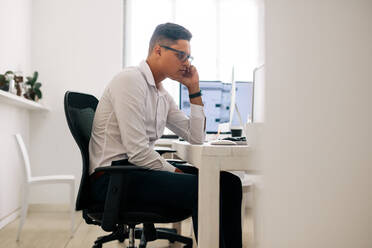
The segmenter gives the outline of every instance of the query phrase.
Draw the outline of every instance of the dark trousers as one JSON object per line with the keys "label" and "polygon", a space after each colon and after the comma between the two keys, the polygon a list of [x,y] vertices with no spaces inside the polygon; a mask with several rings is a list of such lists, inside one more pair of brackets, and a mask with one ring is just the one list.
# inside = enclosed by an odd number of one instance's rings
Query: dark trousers
{"label": "dark trousers", "polygon": [[[161,171],[152,171],[154,170],[135,172],[130,172],[130,183],[128,186],[127,198],[125,210],[148,211],[154,211],[154,209],[161,209],[170,213],[180,211],[189,211],[192,216],[195,235],[197,237],[198,223],[198,169],[192,166],[178,165],[174,165],[184,172],[184,174]],[[228,172],[222,171],[220,175],[220,248],[242,248],[241,212],[242,190],[241,180],[236,176]],[[92,198],[98,202],[104,202],[106,198],[106,193],[110,176],[104,174],[92,182],[91,189]]]}

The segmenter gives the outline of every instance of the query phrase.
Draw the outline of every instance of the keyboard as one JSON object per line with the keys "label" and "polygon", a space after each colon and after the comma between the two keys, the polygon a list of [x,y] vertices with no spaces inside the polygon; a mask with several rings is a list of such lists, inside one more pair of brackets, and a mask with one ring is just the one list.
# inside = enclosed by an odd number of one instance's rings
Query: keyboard
{"label": "keyboard", "polygon": [[232,141],[239,145],[247,145],[247,142],[246,137],[227,137],[222,139],[223,140],[227,140]]}

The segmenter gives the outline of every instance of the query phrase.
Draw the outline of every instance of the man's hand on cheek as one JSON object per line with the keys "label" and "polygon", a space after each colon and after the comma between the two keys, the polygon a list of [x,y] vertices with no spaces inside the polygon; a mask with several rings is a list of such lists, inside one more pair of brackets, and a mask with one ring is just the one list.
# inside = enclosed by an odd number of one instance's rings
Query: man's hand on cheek
{"label": "man's hand on cheek", "polygon": [[178,81],[182,84],[186,86],[189,90],[194,91],[194,90],[197,91],[199,90],[199,78],[197,70],[194,66],[192,66],[185,68],[186,69],[180,71],[180,77]]}

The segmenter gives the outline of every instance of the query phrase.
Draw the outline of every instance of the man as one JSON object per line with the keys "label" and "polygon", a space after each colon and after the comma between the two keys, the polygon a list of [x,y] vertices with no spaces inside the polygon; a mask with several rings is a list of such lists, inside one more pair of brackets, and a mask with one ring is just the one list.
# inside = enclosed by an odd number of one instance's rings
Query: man
{"label": "man", "polygon": [[[104,201],[109,179],[108,175],[94,173],[94,169],[100,166],[105,166],[122,161],[150,169],[146,172],[132,172],[130,189],[126,208],[141,211],[157,209],[165,210],[171,214],[186,210],[192,213],[195,233],[197,238],[197,211],[198,188],[197,169],[190,166],[171,165],[154,150],[154,143],[163,133],[165,126],[192,144],[202,144],[205,137],[204,127],[205,119],[197,69],[191,65],[190,46],[191,33],[182,26],[171,23],[166,23],[157,26],[150,41],[148,56],[138,67],[127,67],[111,81],[105,90],[98,105],[94,119],[91,138],[89,145],[90,159],[90,170],[92,185],[92,197],[97,201]],[[221,247],[241,247],[241,183],[239,178],[227,172],[221,172],[221,230],[220,241]],[[173,99],[163,87],[162,82],[165,78],[170,78],[188,87],[191,109],[190,118],[179,110]]]}

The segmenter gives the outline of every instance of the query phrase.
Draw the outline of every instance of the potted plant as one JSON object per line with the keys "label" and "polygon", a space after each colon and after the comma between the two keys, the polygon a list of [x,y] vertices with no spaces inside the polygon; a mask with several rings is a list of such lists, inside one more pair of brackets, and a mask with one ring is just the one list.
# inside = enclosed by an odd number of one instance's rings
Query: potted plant
{"label": "potted plant", "polygon": [[8,71],[4,74],[0,74],[0,89],[5,91],[9,91],[9,83],[12,79],[14,75],[12,71]]}
{"label": "potted plant", "polygon": [[29,87],[24,95],[25,98],[37,101],[42,98],[42,93],[40,89],[40,88],[42,84],[39,82],[37,82],[38,77],[38,73],[39,72],[35,71],[32,77],[27,77],[27,81],[24,83]]}

